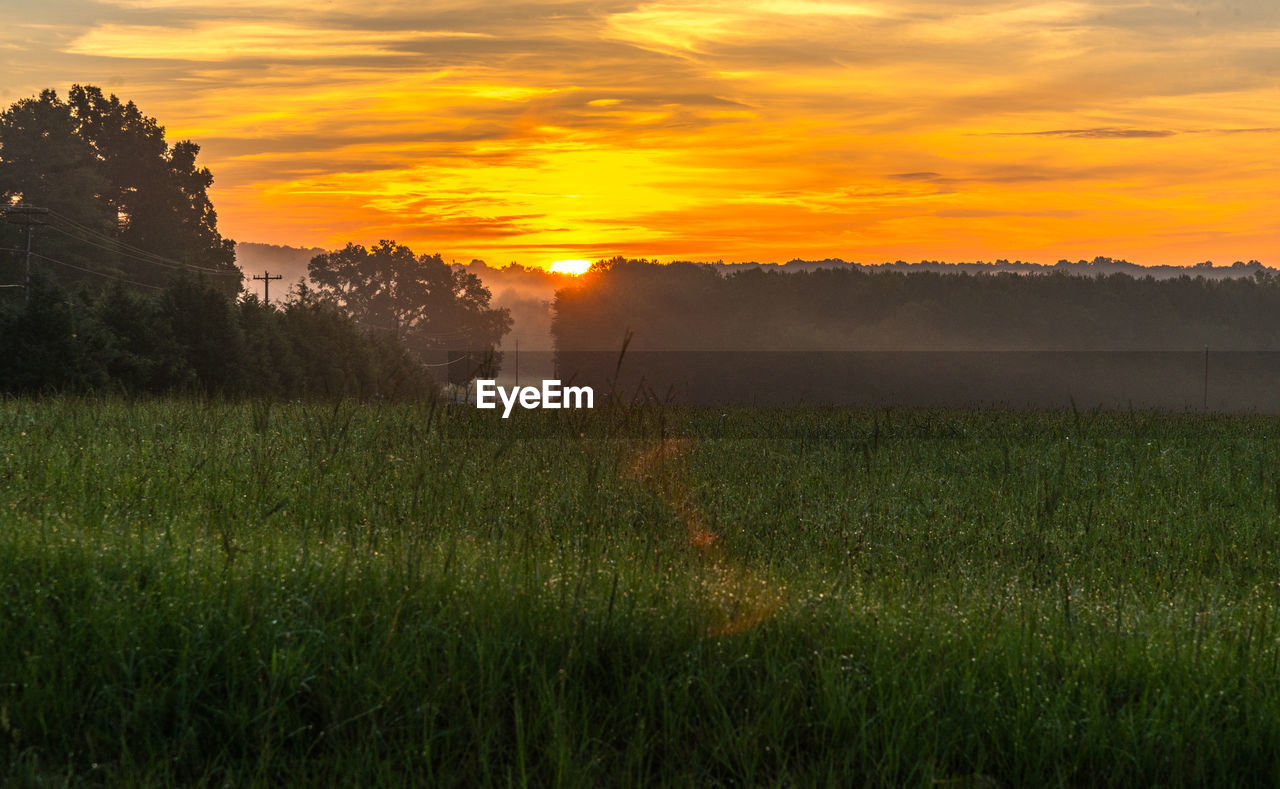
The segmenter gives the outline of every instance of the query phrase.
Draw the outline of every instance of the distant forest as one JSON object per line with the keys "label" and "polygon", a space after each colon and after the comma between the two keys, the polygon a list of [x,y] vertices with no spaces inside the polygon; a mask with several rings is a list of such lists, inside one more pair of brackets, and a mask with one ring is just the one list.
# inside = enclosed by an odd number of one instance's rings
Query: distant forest
{"label": "distant forest", "polygon": [[556,293],[552,330],[558,350],[617,350],[630,330],[632,351],[761,351],[950,350],[960,351],[1049,350],[1091,351],[1096,350],[1280,350],[1280,276],[1259,264],[1240,264],[1234,277],[1183,276],[1161,279],[1117,273],[1078,277],[1076,267],[1047,267],[1024,274],[1001,271],[969,273],[964,269],[921,267],[910,270],[849,266],[803,268],[755,266],[737,268],[687,263],[658,265],[644,261],[617,260],[598,266],[576,283]]}
{"label": "distant forest", "polygon": [[558,376],[605,391],[607,399],[717,404],[838,405],[873,407],[1156,408],[1278,413],[1280,402],[1280,276],[1256,266],[1252,276],[1153,278],[1116,273],[1084,277],[1052,268],[1030,273],[820,267],[786,273],[775,267],[747,266],[726,275],[724,266],[616,261],[600,266],[557,294],[553,322]]}
{"label": "distant forest", "polygon": [[961,273],[1064,273],[1086,276],[1126,274],[1136,278],[1151,277],[1157,279],[1177,278],[1189,275],[1207,278],[1235,278],[1255,276],[1259,272],[1276,272],[1257,260],[1237,261],[1228,265],[1216,265],[1211,261],[1202,261],[1189,266],[1161,265],[1141,265],[1122,259],[1098,256],[1090,260],[1071,261],[1063,258],[1052,264],[1003,259],[951,263],[939,260],[926,260],[911,262],[901,260],[876,264],[849,262],[836,258],[815,261],[795,259],[780,264],[760,263],[720,263],[714,264],[724,273],[760,268],[765,270],[806,271],[835,268],[849,268],[872,272],[879,271]]}

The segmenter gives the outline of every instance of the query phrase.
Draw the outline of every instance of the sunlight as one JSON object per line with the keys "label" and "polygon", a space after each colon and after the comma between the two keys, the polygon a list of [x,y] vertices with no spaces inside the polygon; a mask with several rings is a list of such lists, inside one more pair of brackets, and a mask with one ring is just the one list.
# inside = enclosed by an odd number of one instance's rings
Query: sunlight
{"label": "sunlight", "polygon": [[553,262],[550,266],[549,270],[554,273],[566,274],[576,276],[586,273],[592,265],[592,261],[580,259],[568,259]]}

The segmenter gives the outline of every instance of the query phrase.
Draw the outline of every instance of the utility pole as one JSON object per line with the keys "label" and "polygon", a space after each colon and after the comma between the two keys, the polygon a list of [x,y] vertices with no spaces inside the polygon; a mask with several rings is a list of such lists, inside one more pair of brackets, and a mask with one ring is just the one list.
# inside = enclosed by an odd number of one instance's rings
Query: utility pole
{"label": "utility pole", "polygon": [[24,293],[24,302],[29,302],[30,296],[31,263],[32,247],[32,226],[48,224],[40,218],[50,213],[48,208],[40,208],[26,204],[20,204],[9,207],[5,212],[6,221],[12,224],[20,224],[25,226],[25,256]]}
{"label": "utility pole", "polygon": [[252,279],[264,282],[264,303],[269,304],[269,282],[272,280],[278,280],[282,279],[282,275],[270,275],[268,270],[264,270],[264,276],[253,276]]}

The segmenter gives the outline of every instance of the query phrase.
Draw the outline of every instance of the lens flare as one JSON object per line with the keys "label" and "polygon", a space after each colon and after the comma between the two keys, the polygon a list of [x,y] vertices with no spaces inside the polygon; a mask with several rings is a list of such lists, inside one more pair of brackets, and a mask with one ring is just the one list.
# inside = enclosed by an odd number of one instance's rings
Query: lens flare
{"label": "lens flare", "polygon": [[687,528],[687,544],[700,559],[700,601],[708,617],[707,636],[722,637],[737,634],[760,625],[781,608],[785,592],[762,575],[735,561],[728,555],[715,532],[711,530],[688,481],[684,462],[694,447],[689,439],[664,439],[635,456],[628,473],[672,510]]}

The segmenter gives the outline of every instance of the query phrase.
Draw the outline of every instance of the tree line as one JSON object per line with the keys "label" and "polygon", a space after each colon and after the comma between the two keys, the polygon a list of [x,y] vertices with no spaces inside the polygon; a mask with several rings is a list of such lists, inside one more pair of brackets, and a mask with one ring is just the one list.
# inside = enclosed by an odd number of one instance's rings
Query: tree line
{"label": "tree line", "polygon": [[867,350],[1127,350],[1280,350],[1280,277],[1260,267],[1253,276],[1227,279],[1187,276],[1160,280],[1119,274],[1081,276],[1051,271],[1026,274],[879,270],[845,267],[786,272],[755,267],[727,273],[712,265],[685,263],[658,265],[648,261],[617,259],[598,265],[575,285],[557,292],[552,329],[557,349],[616,351],[629,331],[632,350],[836,351]]}
{"label": "tree line", "polygon": [[437,390],[428,366],[438,350],[495,348],[512,325],[507,311],[489,308],[490,293],[474,274],[446,265],[439,255],[420,255],[390,240],[369,248],[354,244],[315,256],[308,267],[312,286],[299,282],[282,305],[266,303],[243,291],[244,276],[235,264],[234,242],[221,236],[208,190],[213,175],[195,162],[200,147],[192,141],[166,142],[163,126],[133,105],[93,87],[76,85],[64,102],[53,89],[15,103],[0,115],[0,208],[10,221],[0,225],[0,392],[116,391],[134,393],[202,392],[224,396],[418,397]]}
{"label": "tree line", "polygon": [[98,291],[63,289],[38,276],[25,305],[0,315],[0,385],[11,394],[36,394],[52,392],[114,392],[131,394],[198,393],[223,396],[324,397],[419,397],[434,390],[426,371],[397,343],[362,332],[348,316],[304,289],[279,309],[250,296],[233,301],[209,283],[186,277],[176,280],[156,296],[143,295],[117,284]]}

